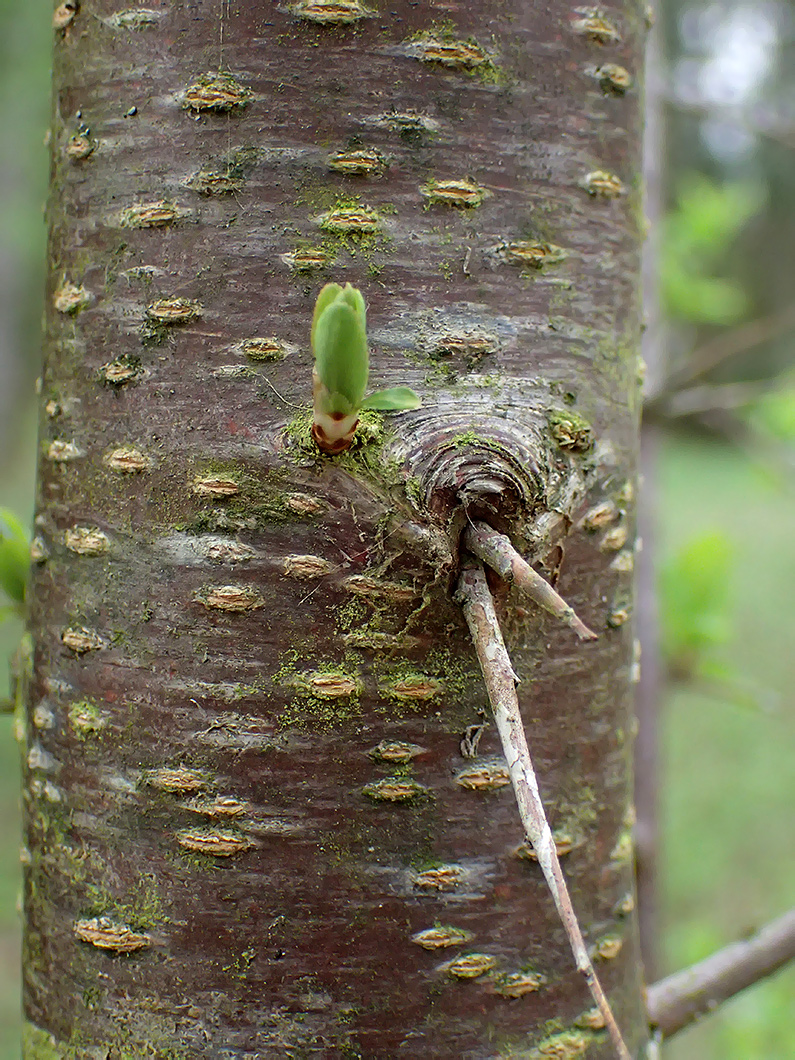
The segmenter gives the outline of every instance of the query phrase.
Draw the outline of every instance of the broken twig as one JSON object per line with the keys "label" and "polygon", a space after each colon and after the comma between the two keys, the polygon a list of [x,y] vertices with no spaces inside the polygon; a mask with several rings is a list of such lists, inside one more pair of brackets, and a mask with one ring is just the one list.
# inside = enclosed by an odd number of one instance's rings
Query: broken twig
{"label": "broken twig", "polygon": [[603,1018],[619,1060],[632,1060],[588,954],[560,865],[551,831],[543,806],[523,727],[515,686],[517,679],[505,646],[482,564],[476,560],[464,567],[453,597],[462,607],[478,657],[508,766],[523,827],[534,849],[569,940],[577,967],[585,978],[592,996]]}
{"label": "broken twig", "polygon": [[467,549],[492,568],[505,580],[516,584],[538,605],[558,618],[575,631],[581,640],[595,640],[598,636],[582,622],[574,611],[546,580],[533,569],[514,548],[507,536],[499,533],[486,523],[475,521],[464,530],[463,542]]}

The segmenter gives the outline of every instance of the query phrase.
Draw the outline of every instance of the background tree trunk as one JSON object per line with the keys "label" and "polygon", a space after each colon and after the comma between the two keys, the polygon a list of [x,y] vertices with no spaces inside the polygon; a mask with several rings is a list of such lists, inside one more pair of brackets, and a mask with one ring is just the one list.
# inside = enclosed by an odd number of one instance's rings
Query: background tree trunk
{"label": "background tree trunk", "polygon": [[[519,1056],[558,1033],[557,1046],[609,1057],[607,1039],[575,1024],[590,1002],[536,864],[515,854],[522,835],[493,727],[475,739],[487,702],[461,611],[452,601],[461,528],[472,515],[508,532],[601,638],[587,645],[495,582],[532,751],[553,826],[572,849],[565,862],[575,905],[628,1042],[637,1050],[646,1034],[632,890],[630,826],[633,510],[638,408],[639,64],[644,26],[636,5],[617,4],[605,18],[514,0],[467,5],[442,24],[415,2],[364,12],[354,4],[191,3],[120,12],[102,0],[61,9],[56,44],[48,331],[32,625],[36,651],[27,686],[26,1057],[42,1056],[48,1039],[60,1056]],[[316,292],[328,279],[356,282],[368,300],[374,386],[409,384],[424,396],[424,408],[395,418],[365,415],[350,453],[324,458],[309,441],[309,325]],[[411,936],[442,924],[451,947],[428,951]],[[461,978],[453,961],[468,951],[484,955],[478,978]]]}

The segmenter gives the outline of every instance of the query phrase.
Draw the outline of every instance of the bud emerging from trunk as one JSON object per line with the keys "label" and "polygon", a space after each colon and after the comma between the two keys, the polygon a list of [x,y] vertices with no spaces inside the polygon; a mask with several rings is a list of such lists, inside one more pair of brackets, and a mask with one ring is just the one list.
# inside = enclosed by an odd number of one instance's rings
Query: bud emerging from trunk
{"label": "bud emerging from trunk", "polygon": [[334,282],[324,286],[317,298],[312,322],[311,343],[315,359],[313,374],[313,401],[314,407],[313,438],[323,451],[330,454],[338,453],[350,447],[359,419],[359,412],[362,408],[395,411],[417,408],[421,401],[413,391],[403,386],[376,392],[364,398],[370,368],[366,332],[366,307],[360,291],[347,282],[344,288]]}

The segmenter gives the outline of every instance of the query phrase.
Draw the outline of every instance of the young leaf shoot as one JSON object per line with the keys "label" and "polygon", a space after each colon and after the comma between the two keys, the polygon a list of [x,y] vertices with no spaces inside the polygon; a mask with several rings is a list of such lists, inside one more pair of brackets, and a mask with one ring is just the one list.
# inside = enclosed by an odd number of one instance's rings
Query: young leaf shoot
{"label": "young leaf shoot", "polygon": [[311,331],[311,343],[315,359],[313,374],[313,394],[314,416],[312,434],[319,448],[330,454],[342,452],[350,446],[358,423],[360,410],[402,411],[419,407],[421,399],[408,387],[397,387],[375,392],[365,397],[369,371],[369,356],[366,332],[366,309],[362,293],[347,282],[343,288],[334,282],[324,286],[316,300]]}

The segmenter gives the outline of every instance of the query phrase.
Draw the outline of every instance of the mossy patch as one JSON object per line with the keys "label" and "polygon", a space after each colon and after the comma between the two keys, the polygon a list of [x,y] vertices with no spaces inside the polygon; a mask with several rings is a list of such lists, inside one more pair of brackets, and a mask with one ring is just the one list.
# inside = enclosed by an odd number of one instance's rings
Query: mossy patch
{"label": "mossy patch", "polygon": [[377,707],[379,713],[399,717],[434,709],[441,700],[445,705],[444,716],[452,731],[457,731],[471,712],[471,695],[473,687],[480,688],[481,677],[468,663],[447,649],[431,649],[420,662],[395,662],[390,657],[376,656],[372,661],[382,702]]}
{"label": "mossy patch", "polygon": [[332,241],[324,241],[320,246],[301,239],[296,245],[293,250],[280,255],[280,260],[294,272],[298,274],[308,274],[328,268],[335,263],[336,254]]}
{"label": "mossy patch", "polygon": [[411,778],[395,774],[380,779],[364,786],[362,790],[364,795],[376,802],[404,803],[419,798],[427,798],[431,796],[429,790]]}
{"label": "mossy patch", "polygon": [[533,965],[525,965],[515,971],[503,972],[494,977],[494,987],[497,992],[504,997],[516,999],[538,991],[546,985],[547,981],[546,977],[535,969]]}
{"label": "mossy patch", "polygon": [[185,491],[201,509],[189,520],[177,524],[176,529],[192,534],[227,532],[262,529],[271,524],[312,519],[325,510],[323,502],[291,488],[284,475],[277,471],[261,473],[240,461],[206,458],[196,461],[189,470]]}
{"label": "mossy patch", "polygon": [[455,435],[446,443],[446,448],[455,449],[477,448],[491,452],[511,463],[515,463],[515,457],[507,447],[487,436],[479,434],[472,429]]}
{"label": "mossy patch", "polygon": [[21,1055],[25,1060],[65,1060],[67,1054],[56,1041],[54,1037],[41,1028],[30,1022],[25,1021],[22,1028]]}
{"label": "mossy patch", "polygon": [[487,189],[467,178],[452,180],[441,180],[431,179],[419,188],[421,195],[425,198],[428,205],[440,204],[460,209],[474,209],[480,206],[486,197],[490,194]]}
{"label": "mossy patch", "polygon": [[458,29],[451,20],[435,21],[409,38],[406,44],[410,55],[424,63],[470,76],[485,84],[499,85],[507,81],[506,74],[474,37],[460,38]]}
{"label": "mossy patch", "polygon": [[313,664],[297,651],[290,651],[283,656],[279,668],[273,676],[273,683],[293,690],[295,696],[278,717],[278,724],[283,728],[293,727],[306,731],[327,731],[337,727],[343,722],[361,713],[360,699],[363,689],[363,682],[353,660],[347,656],[342,662],[326,662]]}
{"label": "mossy patch", "polygon": [[362,19],[374,17],[376,13],[357,0],[298,0],[288,6],[288,10],[296,17],[323,26],[345,26],[353,24]]}
{"label": "mossy patch", "polygon": [[313,410],[308,408],[298,413],[285,427],[285,436],[288,443],[288,455],[293,454],[303,462],[308,459],[315,461],[331,461],[354,475],[362,475],[389,488],[398,484],[402,481],[401,466],[397,461],[384,457],[384,449],[391,436],[384,415],[372,410],[363,410],[350,448],[341,454],[329,456],[323,454],[312,437]]}
{"label": "mossy patch", "polygon": [[[403,599],[396,600],[386,595],[355,595],[335,611],[338,626],[344,644],[351,649],[375,652],[391,652],[408,649],[416,644],[416,639],[406,634],[404,628],[405,620],[396,611],[396,607],[404,603]],[[394,590],[402,590],[403,586],[396,584]]]}
{"label": "mossy patch", "polygon": [[400,668],[391,674],[382,678],[379,682],[379,692],[385,697],[406,704],[419,704],[438,699],[444,690],[444,683],[436,677],[410,668]]}
{"label": "mossy patch", "polygon": [[380,229],[381,221],[380,214],[373,208],[360,205],[331,208],[317,219],[321,229],[334,236],[362,241],[378,233]]}
{"label": "mossy patch", "polygon": [[247,177],[262,155],[261,149],[249,146],[240,146],[232,149],[219,159],[207,161],[185,182],[185,186],[203,196],[222,195],[231,194],[242,189]]}
{"label": "mossy patch", "polygon": [[567,1031],[551,1035],[539,1042],[531,1052],[525,1054],[529,1060],[571,1060],[584,1054],[595,1037],[592,1034],[584,1030]]}
{"label": "mossy patch", "polygon": [[387,160],[381,152],[374,148],[363,148],[352,147],[351,149],[338,151],[329,157],[326,164],[329,169],[351,176],[378,176],[382,174],[387,164]]}
{"label": "mossy patch", "polygon": [[121,387],[133,381],[143,374],[144,370],[139,357],[125,353],[102,365],[98,371],[98,379],[102,385],[117,388]]}
{"label": "mossy patch", "polygon": [[241,83],[229,72],[210,72],[201,75],[185,89],[182,99],[182,108],[199,112],[207,112],[226,113],[241,109],[246,106],[253,94],[249,88]]}
{"label": "mossy patch", "polygon": [[390,245],[392,239],[383,231],[383,221],[389,210],[385,204],[380,204],[377,211],[349,197],[338,197],[331,207],[317,217],[316,221],[324,235],[322,245],[331,256],[336,257],[343,251],[353,257],[362,256],[369,266],[372,262],[372,256],[375,251],[386,251]]}
{"label": "mossy patch", "polygon": [[557,444],[561,449],[577,453],[585,453],[592,449],[594,442],[593,432],[590,424],[579,414],[571,410],[550,410],[547,417],[550,433]]}
{"label": "mossy patch", "polygon": [[373,255],[377,252],[386,252],[392,243],[391,236],[384,230],[386,217],[397,212],[395,205],[389,202],[379,202],[376,210],[359,196],[341,192],[338,185],[318,182],[310,178],[299,187],[295,200],[295,208],[308,210],[312,222],[319,227],[321,235],[320,243],[310,248],[323,258],[326,264],[331,264],[342,254],[363,259],[368,268],[372,265],[377,269],[383,268],[383,261],[373,263]]}
{"label": "mossy patch", "polygon": [[580,836],[588,832],[589,828],[598,822],[600,813],[599,803],[594,789],[589,785],[584,785],[576,787],[576,798],[571,797],[574,791],[556,801],[554,816],[557,823],[556,828],[575,836]]}
{"label": "mossy patch", "polygon": [[336,615],[339,628],[345,632],[360,629],[365,623],[371,612],[363,599],[354,597],[336,610]]}
{"label": "mossy patch", "polygon": [[122,922],[135,931],[145,931],[165,921],[164,905],[157,886],[156,876],[149,874],[142,874],[123,900],[117,897],[104,880],[89,884],[86,890],[86,902],[81,915],[88,917],[107,916],[113,920]]}
{"label": "mossy patch", "polygon": [[70,726],[78,739],[83,741],[88,739],[101,737],[103,731],[107,726],[108,720],[107,716],[95,702],[89,699],[84,699],[71,704],[68,713]]}

